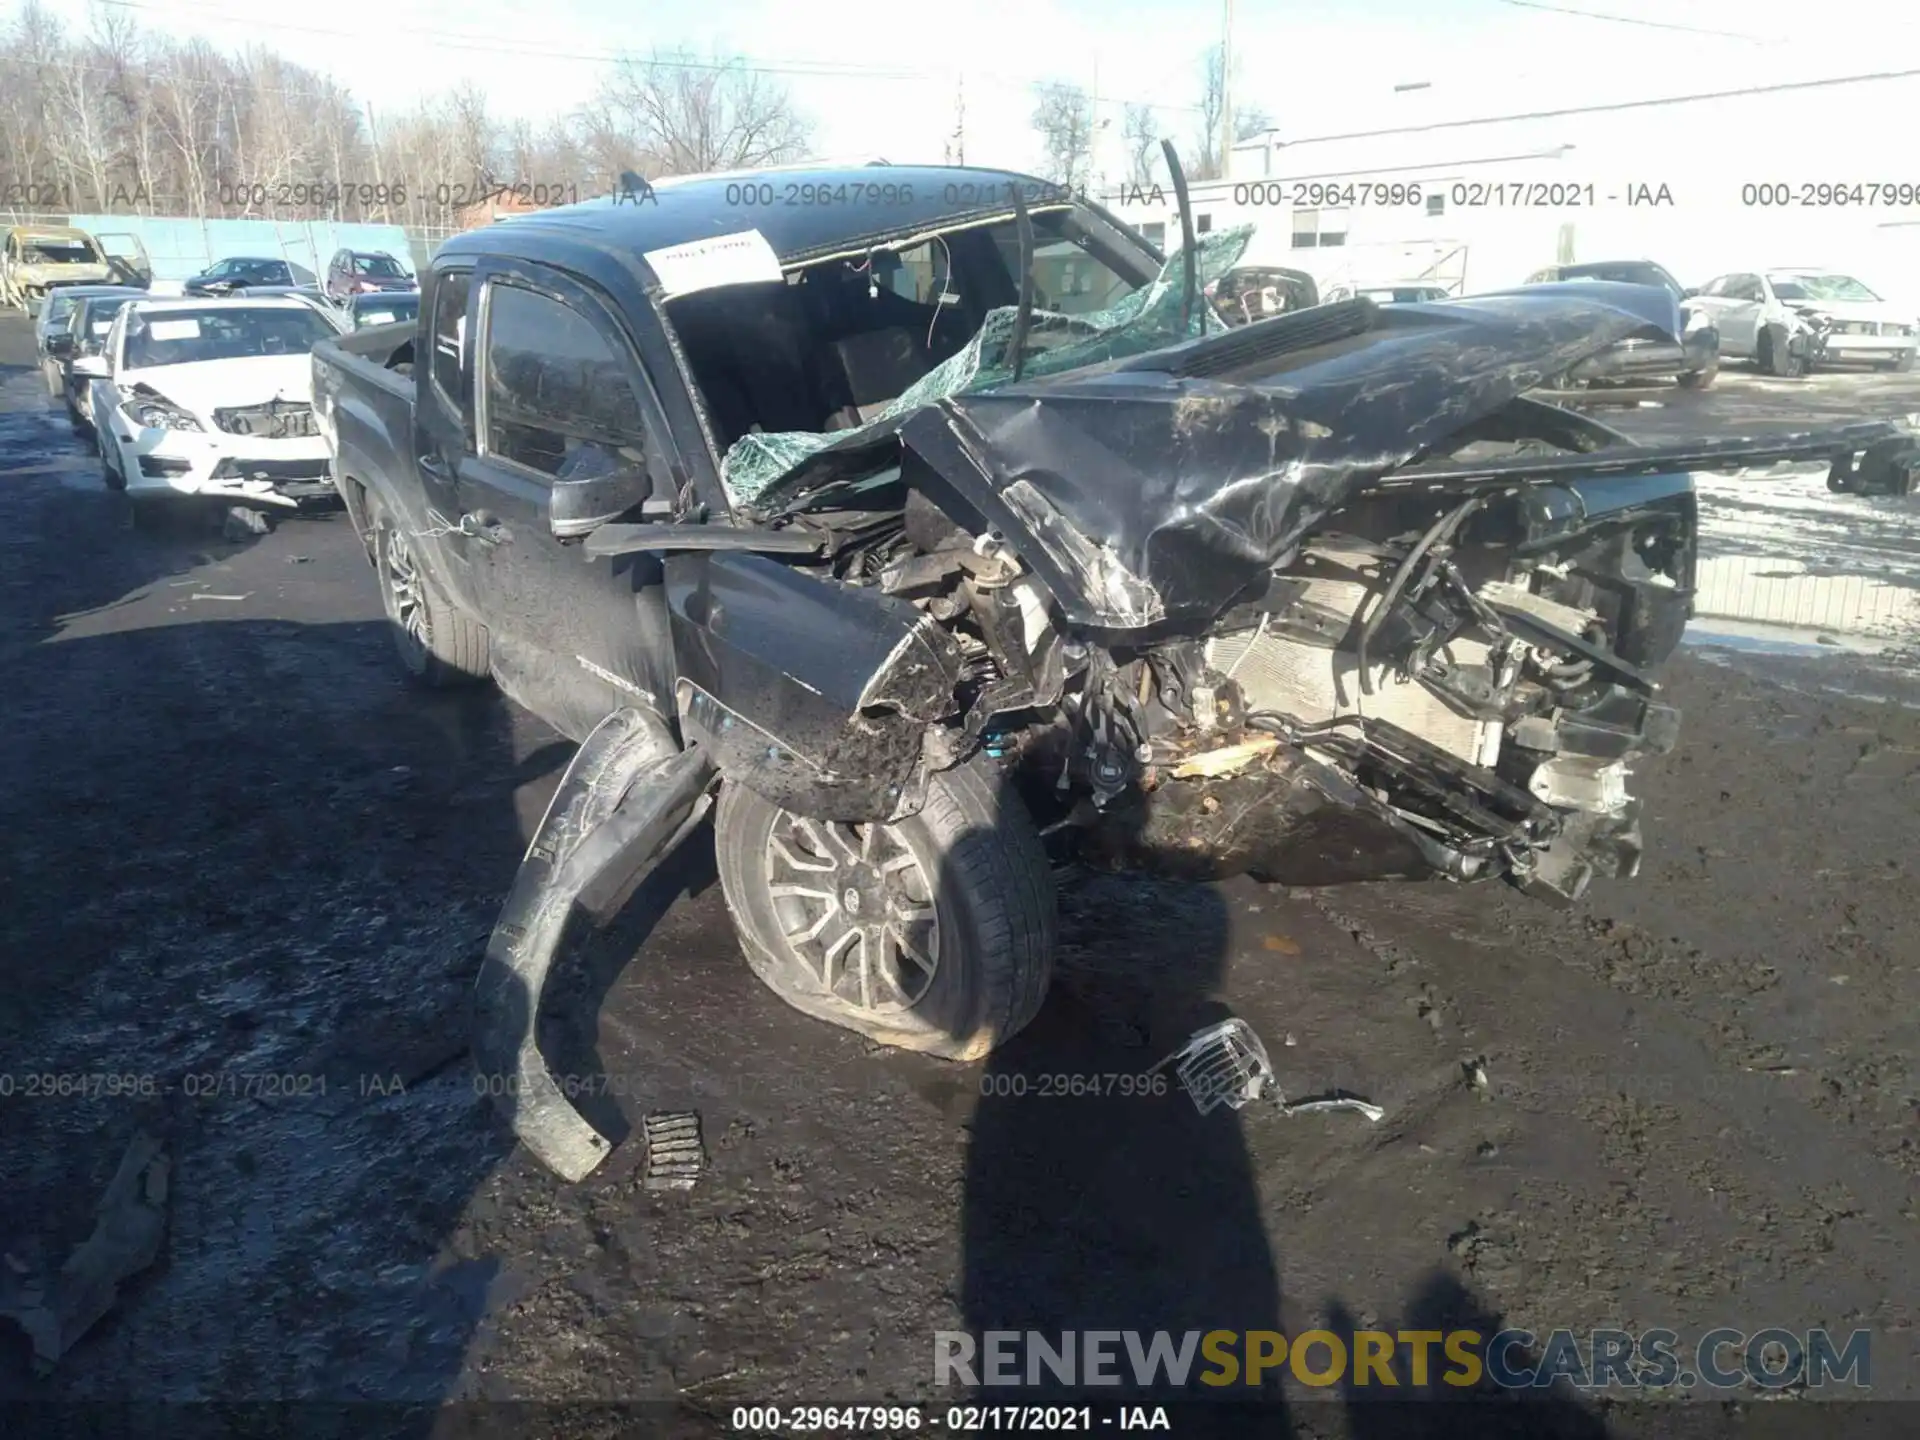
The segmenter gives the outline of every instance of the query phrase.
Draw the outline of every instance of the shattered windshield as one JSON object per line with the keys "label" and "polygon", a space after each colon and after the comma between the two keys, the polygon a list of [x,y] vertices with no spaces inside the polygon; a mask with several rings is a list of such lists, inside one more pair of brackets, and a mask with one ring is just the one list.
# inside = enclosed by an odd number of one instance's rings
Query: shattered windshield
{"label": "shattered windshield", "polygon": [[1834,301],[1878,301],[1882,298],[1856,279],[1846,275],[1831,274],[1827,275],[1797,275],[1791,281],[1775,283],[1775,293],[1784,298],[1805,298]]}
{"label": "shattered windshield", "polygon": [[[1223,332],[1228,326],[1199,293],[1183,327],[1185,260],[1179,252],[1170,256],[1154,278],[1139,289],[1070,240],[1042,243],[1035,237],[1035,295],[1021,378],[1039,378],[1150,352],[1203,334]],[[744,434],[726,451],[721,474],[730,499],[745,504],[808,457],[826,448],[874,434],[902,415],[953,394],[986,391],[1011,382],[1014,371],[1013,343],[1017,305],[992,308],[972,340],[855,429],[828,432],[794,431]],[[1234,267],[1254,234],[1251,226],[1216,232],[1200,240],[1195,249],[1196,291],[1202,291]],[[1017,270],[1017,248],[1008,265]]]}

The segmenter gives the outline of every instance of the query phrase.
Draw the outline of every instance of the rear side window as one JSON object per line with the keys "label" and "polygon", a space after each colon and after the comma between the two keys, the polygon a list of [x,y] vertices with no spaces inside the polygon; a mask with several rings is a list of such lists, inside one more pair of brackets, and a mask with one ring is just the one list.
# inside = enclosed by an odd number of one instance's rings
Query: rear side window
{"label": "rear side window", "polygon": [[643,439],[638,407],[624,357],[585,315],[548,296],[514,285],[495,281],[488,292],[484,370],[485,453],[550,477],[563,473],[585,448],[639,447]]}
{"label": "rear side window", "polygon": [[447,271],[440,276],[435,290],[431,374],[433,386],[445,404],[463,415],[471,409],[471,394],[464,381],[463,364],[467,306],[472,284],[471,271]]}

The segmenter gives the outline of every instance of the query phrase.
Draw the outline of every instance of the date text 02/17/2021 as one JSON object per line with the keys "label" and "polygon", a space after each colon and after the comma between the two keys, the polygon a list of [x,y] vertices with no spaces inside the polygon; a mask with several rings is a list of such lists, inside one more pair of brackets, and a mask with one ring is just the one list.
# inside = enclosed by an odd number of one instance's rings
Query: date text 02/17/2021
{"label": "date text 02/17/2021", "polygon": [[[1677,202],[1672,187],[1664,181],[1575,182],[1530,180],[1429,182],[1338,179],[1307,181],[1252,181],[1233,185],[1230,192],[1232,204],[1252,208],[1425,208],[1431,213],[1464,208],[1592,209],[1610,206],[1673,208]],[[1098,198],[1118,209],[1169,203],[1161,186],[1123,186]]]}
{"label": "date text 02/17/2021", "polygon": [[929,1409],[919,1405],[802,1405],[735,1405],[727,1419],[730,1432],[745,1435],[910,1434],[938,1426],[941,1433],[1093,1433],[1097,1431],[1170,1431],[1174,1428],[1167,1406],[1131,1404],[1071,1405],[968,1404]]}

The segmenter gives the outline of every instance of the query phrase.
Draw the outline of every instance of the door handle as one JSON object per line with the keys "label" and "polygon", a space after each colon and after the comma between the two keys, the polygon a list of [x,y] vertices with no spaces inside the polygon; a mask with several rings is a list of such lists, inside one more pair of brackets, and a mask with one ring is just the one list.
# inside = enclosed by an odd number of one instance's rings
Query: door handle
{"label": "door handle", "polygon": [[448,473],[445,464],[437,457],[425,455],[416,456],[417,468],[423,473],[437,480],[443,480]]}
{"label": "door handle", "polygon": [[495,545],[511,542],[511,532],[491,515],[483,512],[467,512],[461,518],[458,528],[462,534],[486,544]]}

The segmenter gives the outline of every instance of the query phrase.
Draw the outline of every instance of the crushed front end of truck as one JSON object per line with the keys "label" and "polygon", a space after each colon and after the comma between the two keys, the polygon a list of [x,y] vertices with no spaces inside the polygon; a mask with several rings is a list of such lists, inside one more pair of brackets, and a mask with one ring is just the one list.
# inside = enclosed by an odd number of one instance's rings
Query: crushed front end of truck
{"label": "crushed front end of truck", "polygon": [[[1042,378],[944,395],[868,435],[820,448],[750,502],[757,521],[819,536],[819,560],[783,571],[831,585],[840,613],[884,612],[927,653],[953,651],[958,678],[943,714],[886,712],[922,737],[911,746],[873,713],[894,795],[912,797],[902,764],[951,763],[983,749],[1016,771],[1044,829],[1091,861],[1200,878],[1241,872],[1301,886],[1385,877],[1503,878],[1556,903],[1578,898],[1594,875],[1633,875],[1642,849],[1630,768],[1673,747],[1680,720],[1653,675],[1678,644],[1690,612],[1698,531],[1691,471],[1851,453],[1888,438],[1887,426],[1647,449],[1593,420],[1527,395],[1583,358],[1657,329],[1660,319],[1561,295],[1521,294],[1387,309],[1348,301]],[[778,734],[716,675],[701,705]],[[832,644],[795,647],[769,634],[770,653],[850,655]],[[844,742],[827,768],[862,774],[862,754]],[[826,693],[824,677],[793,671],[806,693]],[[875,819],[899,801],[868,796]]]}
{"label": "crushed front end of truck", "polygon": [[[1245,240],[1216,236],[1113,312],[1090,318],[995,310],[974,343],[852,431],[748,433],[726,455],[731,524],[609,525],[588,540],[589,554],[660,553],[676,678],[672,719],[621,712],[587,743],[524,866],[483,974],[482,1063],[512,1078],[514,1128],[556,1171],[579,1179],[608,1147],[560,1098],[533,1045],[533,1018],[565,917],[577,904],[603,917],[703,814],[715,784],[756,797],[796,824],[872,835],[917,821],[943,772],[988,768],[1025,802],[1018,852],[1111,866],[1208,879],[1240,872],[1298,886],[1384,878],[1503,879],[1556,904],[1574,901],[1596,875],[1632,876],[1642,848],[1632,767],[1674,745],[1680,720],[1654,675],[1678,644],[1691,611],[1698,523],[1691,473],[1797,459],[1832,461],[1837,485],[1880,486],[1914,471],[1913,436],[1889,424],[1649,447],[1530,393],[1615,344],[1665,335],[1668,317],[1548,292],[1382,307],[1360,298],[1232,328],[1194,301]],[[822,989],[788,1002],[891,1044],[909,1042],[908,1011],[851,1015]],[[864,917],[867,893],[794,883],[781,887]],[[972,1059],[1009,1031],[953,1033],[946,1053]],[[768,943],[806,939],[826,921],[778,916]],[[838,873],[830,859],[786,854],[799,872]],[[932,918],[939,893],[912,902]]]}

